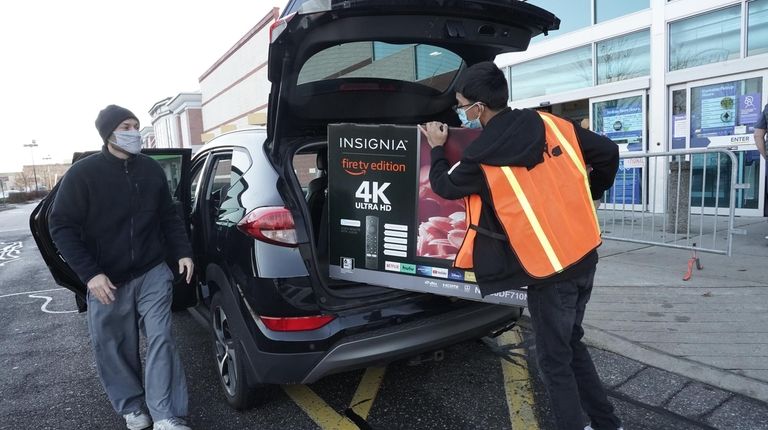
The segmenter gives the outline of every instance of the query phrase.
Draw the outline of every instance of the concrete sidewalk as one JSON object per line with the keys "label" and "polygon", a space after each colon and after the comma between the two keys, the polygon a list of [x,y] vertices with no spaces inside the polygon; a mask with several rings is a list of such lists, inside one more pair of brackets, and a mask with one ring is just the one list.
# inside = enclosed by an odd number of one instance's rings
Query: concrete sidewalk
{"label": "concrete sidewalk", "polygon": [[592,298],[588,307],[585,322],[587,343],[663,369],[718,387],[768,402],[768,242],[764,238],[768,233],[768,224],[764,218],[736,218],[737,227],[748,230],[747,236],[735,236],[732,257],[699,253],[704,270],[695,270],[690,281],[682,281],[691,255],[689,251],[611,241],[606,241],[600,249],[600,257]]}

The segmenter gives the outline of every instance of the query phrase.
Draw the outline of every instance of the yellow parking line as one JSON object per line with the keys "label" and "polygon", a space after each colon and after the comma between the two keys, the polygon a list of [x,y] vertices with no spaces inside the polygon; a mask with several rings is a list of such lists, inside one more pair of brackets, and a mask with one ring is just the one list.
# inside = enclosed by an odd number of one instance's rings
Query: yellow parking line
{"label": "yellow parking line", "polygon": [[[538,430],[539,426],[533,408],[534,401],[526,359],[516,357],[511,357],[514,363],[501,359],[505,390],[513,430]],[[522,335],[518,326],[498,337],[500,346],[518,344],[522,342]],[[524,349],[515,349],[510,352],[524,353]]]}
{"label": "yellow parking line", "polygon": [[304,385],[287,385],[282,388],[300,408],[316,423],[324,430],[357,430],[360,428],[347,418],[339,414],[332,408],[321,398],[309,388]]}
{"label": "yellow parking line", "polygon": [[350,404],[350,406],[355,413],[366,420],[383,380],[386,368],[381,368],[368,368],[364,374]]}

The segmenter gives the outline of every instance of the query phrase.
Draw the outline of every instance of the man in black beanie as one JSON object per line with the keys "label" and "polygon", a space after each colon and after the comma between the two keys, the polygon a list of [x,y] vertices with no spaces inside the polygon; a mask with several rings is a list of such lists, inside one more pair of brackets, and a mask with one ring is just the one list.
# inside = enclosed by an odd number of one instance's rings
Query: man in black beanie
{"label": "man in black beanie", "polygon": [[[140,154],[141,144],[138,119],[130,110],[110,104],[98,114],[95,124],[104,145],[101,151],[75,163],[64,177],[57,193],[49,220],[50,232],[55,244],[70,266],[87,287],[88,322],[98,373],[114,409],[125,418],[128,430],[148,429],[154,419],[154,429],[189,430],[182,418],[187,416],[188,397],[185,376],[177,349],[171,335],[172,272],[165,262],[167,257],[177,260],[179,274],[185,273],[187,284],[191,281],[193,270],[192,253],[185,229],[174,208],[163,168],[150,157]],[[142,376],[139,348],[139,330],[145,333],[147,340],[146,373]],[[151,417],[145,411],[145,402]]]}

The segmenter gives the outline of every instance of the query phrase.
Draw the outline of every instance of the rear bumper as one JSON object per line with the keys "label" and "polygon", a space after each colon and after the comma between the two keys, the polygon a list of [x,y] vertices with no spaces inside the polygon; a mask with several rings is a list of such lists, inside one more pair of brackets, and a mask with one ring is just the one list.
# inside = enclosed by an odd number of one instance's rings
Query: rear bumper
{"label": "rear bumper", "polygon": [[493,330],[519,318],[523,308],[496,305],[476,304],[451,312],[425,319],[345,338],[331,348],[319,362],[302,378],[302,383],[312,383],[327,375],[359,368],[386,363],[444,347],[467,340],[485,336]]}
{"label": "rear bumper", "polygon": [[[232,329],[241,345],[250,371],[248,380],[249,384],[292,384],[311,383],[331,374],[383,364],[449,346],[463,341],[480,338],[520,318],[522,311],[520,307],[471,302],[465,302],[461,307],[406,322],[341,337],[329,347],[312,351],[313,343],[312,339],[282,339],[282,352],[271,352],[260,349],[256,338],[264,336],[256,324],[248,324],[246,319],[252,317],[242,306],[226,302],[239,300],[230,289],[221,289],[224,306],[231,310],[228,315]],[[295,349],[294,342],[303,344],[300,351],[288,352]]]}

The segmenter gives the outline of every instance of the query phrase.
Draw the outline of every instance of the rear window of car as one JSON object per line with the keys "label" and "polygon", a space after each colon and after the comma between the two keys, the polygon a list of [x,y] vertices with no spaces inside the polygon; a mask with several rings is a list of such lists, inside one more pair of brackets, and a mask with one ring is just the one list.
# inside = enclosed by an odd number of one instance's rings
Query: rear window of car
{"label": "rear window of car", "polygon": [[374,41],[366,41],[341,44],[321,51],[314,55],[303,65],[298,77],[298,84],[345,78],[373,78],[398,80],[418,83],[435,89],[442,92],[448,89],[463,65],[462,58],[447,49],[423,44],[392,44]]}

